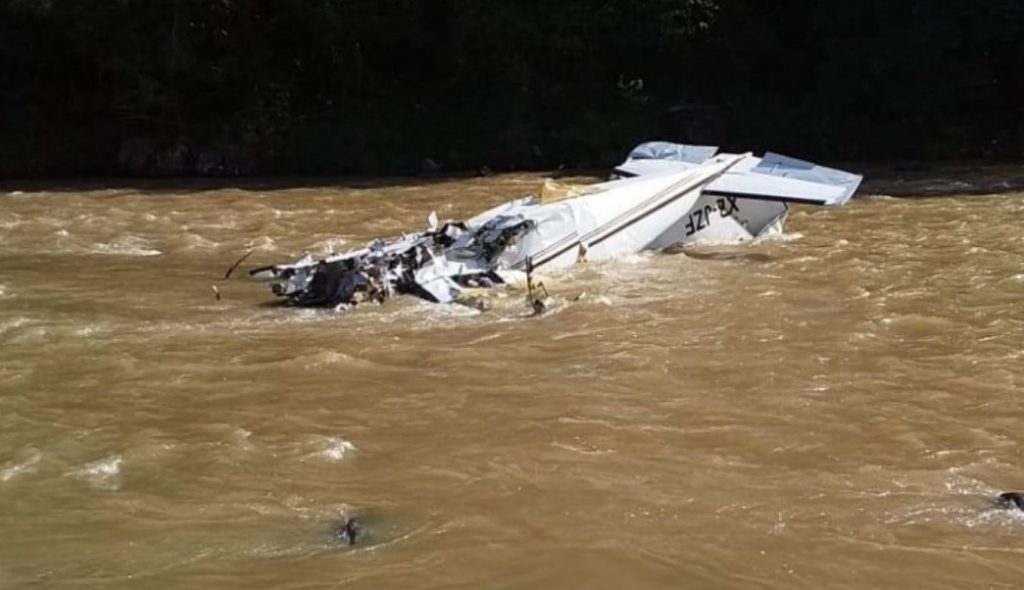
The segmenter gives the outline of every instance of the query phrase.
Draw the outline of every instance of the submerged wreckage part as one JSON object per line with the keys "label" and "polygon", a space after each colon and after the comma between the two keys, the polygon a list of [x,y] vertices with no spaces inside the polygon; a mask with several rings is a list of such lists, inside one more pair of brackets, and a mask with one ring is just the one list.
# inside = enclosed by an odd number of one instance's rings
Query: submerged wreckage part
{"label": "submerged wreckage part", "polygon": [[[510,271],[565,268],[585,262],[605,260],[642,251],[696,243],[737,243],[781,231],[791,202],[839,206],[852,197],[862,177],[774,154],[758,158],[748,154],[717,154],[717,148],[653,142],[639,146],[615,171],[624,178],[580,188],[541,191],[541,197],[532,196],[506,203],[465,221],[441,223],[434,212],[429,213],[427,231],[389,240],[375,240],[359,250],[317,259],[307,255],[292,264],[267,266],[249,272],[252,278],[273,282],[272,292],[297,306],[342,307],[367,302],[382,302],[395,295],[413,295],[432,302],[443,303],[478,300],[465,294],[465,290],[492,289],[520,279],[509,275]],[[529,298],[536,311],[538,301],[531,288]]]}
{"label": "submerged wreckage part", "polygon": [[473,229],[463,223],[447,223],[433,230],[391,241],[376,240],[361,250],[320,260],[307,256],[291,265],[275,265],[253,270],[250,274],[253,278],[273,282],[272,291],[295,305],[330,307],[368,302],[382,302],[397,294],[411,294],[430,301],[444,303],[455,301],[463,287],[480,287],[491,288],[504,283],[494,264],[495,257],[533,227],[533,221],[516,216],[498,216]]}

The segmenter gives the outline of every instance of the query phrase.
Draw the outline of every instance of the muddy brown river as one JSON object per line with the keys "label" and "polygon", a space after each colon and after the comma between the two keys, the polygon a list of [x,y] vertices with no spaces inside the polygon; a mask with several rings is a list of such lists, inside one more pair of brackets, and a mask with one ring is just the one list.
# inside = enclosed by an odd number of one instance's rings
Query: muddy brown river
{"label": "muddy brown river", "polygon": [[[539,175],[513,175],[482,179],[361,183],[324,181],[217,189],[185,183],[139,187],[0,191],[0,589],[29,588],[469,588],[1020,588],[1024,583],[1024,513],[993,508],[992,495],[1024,484],[1024,194],[971,195],[972,178],[919,180],[900,189],[943,198],[905,199],[868,194],[839,209],[794,206],[784,236],[741,247],[632,257],[615,264],[584,265],[550,281],[552,309],[532,319],[520,295],[501,298],[490,312],[403,299],[346,314],[276,307],[266,286],[246,281],[244,269],[422,228],[429,210],[457,219],[537,188]],[[349,549],[331,538],[341,517],[360,516],[369,536]],[[228,281],[226,268],[249,248],[256,251]]]}

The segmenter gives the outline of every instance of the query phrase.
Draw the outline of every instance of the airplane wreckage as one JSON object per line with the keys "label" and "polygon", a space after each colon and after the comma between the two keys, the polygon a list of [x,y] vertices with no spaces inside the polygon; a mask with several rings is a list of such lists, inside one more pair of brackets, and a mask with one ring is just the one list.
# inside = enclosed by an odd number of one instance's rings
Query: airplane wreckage
{"label": "airplane wreckage", "polygon": [[294,306],[345,308],[363,302],[383,302],[396,295],[413,295],[437,304],[464,301],[465,293],[508,285],[527,286],[533,296],[532,272],[539,270],[549,273],[586,261],[600,261],[644,251],[696,244],[732,244],[781,233],[790,202],[832,206],[845,204],[858,189],[862,176],[775,154],[719,154],[717,147],[651,142],[639,145],[615,171],[615,180],[584,186],[560,186],[548,180],[540,194],[507,202],[464,221],[439,222],[435,213],[429,214],[427,230],[393,239],[376,239],[360,249],[315,259],[309,253],[294,263],[268,266],[250,271],[251,278],[272,283],[272,292]]}

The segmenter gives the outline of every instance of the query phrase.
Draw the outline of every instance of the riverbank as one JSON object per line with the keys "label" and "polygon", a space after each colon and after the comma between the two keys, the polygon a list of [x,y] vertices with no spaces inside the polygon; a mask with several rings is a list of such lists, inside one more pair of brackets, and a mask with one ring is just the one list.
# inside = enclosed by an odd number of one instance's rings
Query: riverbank
{"label": "riverbank", "polygon": [[[419,186],[495,176],[535,176],[539,181],[545,178],[597,179],[607,176],[607,170],[593,169],[560,169],[494,174],[489,171],[376,177],[364,176],[255,176],[231,178],[215,177],[139,177],[18,179],[0,180],[0,194],[23,192],[76,192],[119,189],[158,193],[203,192],[227,189],[261,192],[299,188],[330,187],[358,189],[374,189],[390,187]],[[972,194],[989,194],[1024,191],[1024,161],[995,163],[976,161],[942,162],[909,161],[894,163],[857,162],[821,163],[862,174],[865,178],[859,194],[878,194],[899,197],[931,197]]]}

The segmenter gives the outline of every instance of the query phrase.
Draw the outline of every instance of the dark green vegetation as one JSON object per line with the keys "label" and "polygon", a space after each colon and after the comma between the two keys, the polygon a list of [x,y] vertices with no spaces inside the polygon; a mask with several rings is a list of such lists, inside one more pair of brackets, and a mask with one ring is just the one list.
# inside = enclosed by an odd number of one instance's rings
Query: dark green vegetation
{"label": "dark green vegetation", "polygon": [[1024,38],[1024,1],[834,0],[805,1],[705,0],[163,0],[0,0],[0,175],[339,173],[378,174],[414,172],[437,163],[446,170],[607,166],[638,140],[656,138],[756,149],[770,148],[819,159],[1017,158],[1024,154],[1024,77],[1018,48]]}

